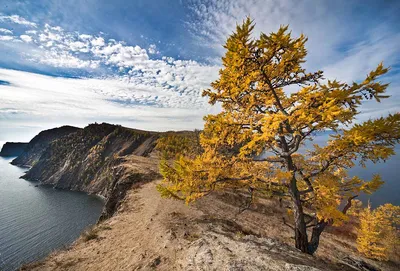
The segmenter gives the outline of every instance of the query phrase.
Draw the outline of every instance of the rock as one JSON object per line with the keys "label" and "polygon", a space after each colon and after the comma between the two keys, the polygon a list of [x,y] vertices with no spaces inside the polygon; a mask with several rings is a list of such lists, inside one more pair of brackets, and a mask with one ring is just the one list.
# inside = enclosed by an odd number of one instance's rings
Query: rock
{"label": "rock", "polygon": [[297,259],[306,257],[298,251],[293,248],[283,244],[279,244],[271,239],[258,237],[250,235],[244,237],[239,241],[227,235],[226,232],[216,229],[215,231],[211,231],[204,234],[197,240],[191,243],[185,250],[186,253],[183,258],[185,259],[182,263],[183,267],[182,270],[248,270],[270,270],[279,271],[284,270],[289,271],[317,271],[320,269],[310,266],[296,263]]}
{"label": "rock", "polygon": [[6,157],[10,157],[17,156],[21,155],[25,150],[28,145],[28,143],[12,142],[6,142],[2,147],[2,148],[0,152],[0,156]]}
{"label": "rock", "polygon": [[161,261],[161,257],[159,255],[157,258],[153,260],[152,265],[151,263],[150,267],[155,268],[159,265],[160,265]]}
{"label": "rock", "polygon": [[343,263],[349,266],[354,268],[355,270],[366,271],[377,271],[381,270],[372,265],[360,259],[356,259],[348,256],[343,259]]}

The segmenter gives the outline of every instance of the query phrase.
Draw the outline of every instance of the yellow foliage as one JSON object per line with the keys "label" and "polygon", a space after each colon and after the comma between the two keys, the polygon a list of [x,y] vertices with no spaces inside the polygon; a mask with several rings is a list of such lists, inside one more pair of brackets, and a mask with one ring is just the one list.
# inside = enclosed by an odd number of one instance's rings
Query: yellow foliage
{"label": "yellow foliage", "polygon": [[157,140],[156,149],[162,151],[164,157],[169,158],[173,158],[180,154],[184,153],[188,156],[197,154],[201,152],[201,147],[199,141],[199,131],[192,132],[170,132],[163,134],[163,136]]}
{"label": "yellow foliage", "polygon": [[[175,157],[175,161],[163,160],[161,169],[164,179],[160,189],[163,195],[183,199],[188,203],[213,191],[231,187],[278,195],[292,201],[297,230],[303,231],[298,235],[307,237],[306,225],[340,224],[348,219],[346,210],[340,207],[362,192],[373,193],[384,183],[377,174],[370,182],[355,176],[348,176],[347,172],[358,160],[363,166],[366,161],[378,162],[384,161],[394,154],[394,145],[400,141],[400,113],[358,124],[353,123],[359,112],[360,105],[365,101],[373,99],[379,102],[389,97],[384,94],[388,85],[377,80],[389,70],[381,63],[361,82],[346,83],[334,80],[323,81],[323,71],[307,72],[303,67],[307,53],[305,46],[307,39],[304,35],[294,38],[286,25],[280,27],[277,32],[268,34],[261,33],[258,38],[252,38],[253,23],[248,17],[228,39],[224,46],[226,53],[222,60],[223,67],[219,72],[219,78],[211,84],[212,89],[204,90],[202,95],[208,97],[211,105],[218,104],[223,108],[219,114],[204,116],[205,125],[198,142],[201,146],[197,151],[191,151],[192,141],[177,135],[159,140],[158,148],[169,154],[169,158]],[[317,132],[330,130],[334,133],[325,147],[316,145],[306,153],[299,153],[299,148]],[[304,208],[312,211],[312,220],[305,222]],[[299,88],[290,94],[286,90],[289,86]],[[301,246],[306,253],[308,248]]]}
{"label": "yellow foliage", "polygon": [[360,212],[359,219],[360,217],[360,226],[358,231],[357,244],[358,251],[366,256],[366,257],[379,260],[388,260],[390,255],[395,249],[399,247],[399,234],[397,229],[400,225],[399,221],[400,213],[400,207],[389,204],[385,204],[372,211],[370,205]]}

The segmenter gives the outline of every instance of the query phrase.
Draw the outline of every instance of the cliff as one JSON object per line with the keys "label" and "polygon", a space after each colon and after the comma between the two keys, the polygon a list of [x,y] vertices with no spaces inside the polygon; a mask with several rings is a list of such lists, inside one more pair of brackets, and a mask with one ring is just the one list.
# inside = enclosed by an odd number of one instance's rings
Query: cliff
{"label": "cliff", "polygon": [[118,207],[128,189],[135,183],[140,183],[152,180],[158,176],[157,167],[142,166],[142,164],[149,164],[150,156],[160,133],[142,131],[104,123],[102,124],[92,124],[82,129],[67,129],[63,129],[64,135],[56,129],[46,131],[41,133],[31,141],[30,146],[25,153],[13,161],[16,164],[29,165],[33,167],[21,178],[32,181],[38,181],[42,184],[49,185],[55,188],[81,191],[102,196],[106,199],[105,207],[101,219],[109,218]]}
{"label": "cliff", "polygon": [[41,132],[30,141],[26,147],[24,152],[11,162],[11,164],[21,166],[27,166],[29,167],[34,165],[40,158],[42,154],[46,149],[50,143],[64,136],[74,133],[81,129],[76,127],[68,126],[62,126],[62,127],[46,130]]}
{"label": "cliff", "polygon": [[7,157],[18,156],[22,154],[27,146],[28,146],[28,143],[12,142],[6,142],[3,146],[0,152],[0,156]]}

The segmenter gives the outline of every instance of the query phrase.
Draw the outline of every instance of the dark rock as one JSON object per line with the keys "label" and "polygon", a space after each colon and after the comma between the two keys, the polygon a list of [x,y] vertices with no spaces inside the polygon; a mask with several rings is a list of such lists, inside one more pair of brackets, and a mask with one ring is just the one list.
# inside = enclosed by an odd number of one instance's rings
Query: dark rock
{"label": "dark rock", "polygon": [[28,143],[12,142],[6,142],[2,147],[1,151],[0,152],[0,156],[7,157],[19,156],[20,155],[24,152],[28,145]]}
{"label": "dark rock", "polygon": [[344,263],[349,266],[355,269],[355,270],[366,271],[379,271],[380,269],[360,259],[356,259],[351,257],[345,257],[343,260]]}
{"label": "dark rock", "polygon": [[161,257],[160,256],[155,259],[153,261],[151,265],[152,268],[156,268],[157,266],[161,264]]}

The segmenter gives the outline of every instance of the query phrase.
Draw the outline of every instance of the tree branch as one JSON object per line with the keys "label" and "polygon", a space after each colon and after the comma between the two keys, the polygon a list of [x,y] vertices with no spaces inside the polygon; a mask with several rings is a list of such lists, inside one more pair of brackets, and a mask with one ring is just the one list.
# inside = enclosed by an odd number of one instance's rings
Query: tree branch
{"label": "tree branch", "polygon": [[301,137],[300,135],[296,135],[295,138],[295,144],[294,148],[290,151],[289,150],[289,155],[290,155],[296,152],[299,148],[301,141]]}
{"label": "tree branch", "polygon": [[351,206],[352,204],[352,200],[357,197],[358,197],[358,195],[354,195],[356,196],[349,197],[347,201],[347,203],[344,207],[342,211],[343,214],[346,214],[348,210]]}
{"label": "tree branch", "polygon": [[286,161],[283,158],[275,157],[274,158],[270,157],[271,158],[266,158],[254,160],[252,161],[257,162],[263,162],[278,163],[282,163]]}

